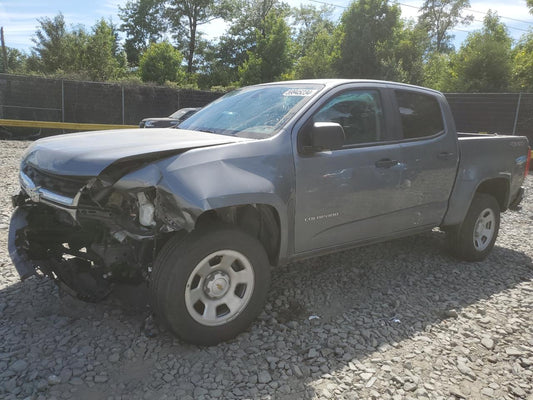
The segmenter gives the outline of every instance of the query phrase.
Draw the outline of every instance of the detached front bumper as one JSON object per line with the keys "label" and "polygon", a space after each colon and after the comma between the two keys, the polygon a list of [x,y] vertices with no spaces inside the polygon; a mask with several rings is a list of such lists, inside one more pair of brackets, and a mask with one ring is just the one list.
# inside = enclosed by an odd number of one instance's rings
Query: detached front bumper
{"label": "detached front bumper", "polygon": [[12,261],[22,281],[36,274],[36,265],[29,257],[25,248],[27,245],[24,229],[29,225],[27,218],[28,218],[28,210],[18,206],[11,218],[8,236],[8,250]]}
{"label": "detached front bumper", "polygon": [[22,190],[19,194],[12,197],[12,204],[15,210],[11,218],[8,236],[8,250],[12,261],[22,281],[37,273],[36,271],[38,267],[46,267],[46,261],[32,260],[28,252],[30,246],[26,234],[30,224],[29,220],[30,208],[25,206],[27,198],[35,204],[41,203],[63,211],[67,213],[73,218],[75,218],[76,212],[76,206],[79,199],[79,195],[72,198],[61,195],[36,185],[28,175],[21,171],[19,176],[19,180]]}
{"label": "detached front bumper", "polygon": [[[80,230],[66,225],[62,225],[60,220],[51,218],[52,216],[59,217],[59,213],[65,213],[37,204],[18,205],[12,216],[8,236],[8,248],[11,259],[21,279],[24,280],[34,275],[43,275],[52,279],[69,294],[82,300],[93,302],[101,300],[109,294],[111,290],[110,282],[103,277],[108,271],[104,267],[96,265],[91,261],[91,255],[80,251],[69,242],[69,238],[75,241],[81,237],[75,237]],[[17,195],[12,201],[17,202]],[[115,256],[119,251],[114,251]]]}

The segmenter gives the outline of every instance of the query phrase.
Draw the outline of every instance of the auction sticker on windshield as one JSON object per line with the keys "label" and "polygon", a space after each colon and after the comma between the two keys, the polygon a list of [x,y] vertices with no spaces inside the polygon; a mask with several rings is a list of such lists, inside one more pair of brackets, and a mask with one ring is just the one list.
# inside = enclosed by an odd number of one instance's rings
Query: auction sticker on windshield
{"label": "auction sticker on windshield", "polygon": [[307,97],[311,96],[318,91],[314,89],[293,88],[288,90],[283,93],[283,96],[290,96]]}

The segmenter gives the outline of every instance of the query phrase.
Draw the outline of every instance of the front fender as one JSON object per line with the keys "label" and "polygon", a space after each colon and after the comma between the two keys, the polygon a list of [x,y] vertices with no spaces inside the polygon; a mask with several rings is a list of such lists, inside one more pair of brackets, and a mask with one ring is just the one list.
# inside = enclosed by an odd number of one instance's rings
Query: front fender
{"label": "front fender", "polygon": [[287,231],[287,206],[279,194],[274,183],[263,176],[225,166],[213,169],[208,172],[195,169],[175,171],[171,174],[164,174],[163,178],[156,187],[167,209],[172,202],[175,209],[179,209],[185,217],[187,230],[193,230],[196,219],[204,212],[228,207],[252,204],[262,204],[271,206],[277,211],[280,221],[282,233]]}
{"label": "front fender", "polygon": [[200,215],[208,211],[228,207],[252,204],[261,204],[273,207],[278,214],[281,231],[281,243],[288,243],[288,206],[294,193],[294,173],[290,150],[280,152],[279,149],[291,149],[275,141],[267,140],[213,148],[193,150],[158,161],[124,176],[113,185],[117,190],[133,191],[151,187],[156,190],[155,207],[156,217],[173,230],[193,230]]}
{"label": "front fender", "polygon": [[217,161],[215,166],[211,163],[191,166],[186,168],[168,169],[158,163],[150,165],[125,175],[113,184],[113,189],[123,191],[137,191],[155,187],[157,193],[156,204],[156,212],[164,221],[175,229],[183,228],[190,231],[194,228],[196,220],[202,213],[226,207],[250,204],[265,204],[273,207],[279,215],[282,232],[286,232],[287,220],[286,221],[287,210],[286,205],[277,193],[275,184],[266,177],[237,167],[228,162]]}

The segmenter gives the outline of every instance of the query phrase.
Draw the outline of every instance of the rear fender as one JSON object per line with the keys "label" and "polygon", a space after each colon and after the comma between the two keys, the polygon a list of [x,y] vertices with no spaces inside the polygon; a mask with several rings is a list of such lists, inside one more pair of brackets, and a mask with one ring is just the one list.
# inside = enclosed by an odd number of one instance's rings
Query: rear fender
{"label": "rear fender", "polygon": [[475,194],[479,192],[489,194],[496,198],[500,206],[501,211],[505,211],[509,205],[509,198],[510,178],[509,174],[503,173],[496,177],[487,178],[480,182],[476,182],[474,178],[470,176],[468,169],[460,172],[461,177],[457,180],[455,188],[451,195],[447,212],[441,225],[442,227],[460,225],[465,218]]}

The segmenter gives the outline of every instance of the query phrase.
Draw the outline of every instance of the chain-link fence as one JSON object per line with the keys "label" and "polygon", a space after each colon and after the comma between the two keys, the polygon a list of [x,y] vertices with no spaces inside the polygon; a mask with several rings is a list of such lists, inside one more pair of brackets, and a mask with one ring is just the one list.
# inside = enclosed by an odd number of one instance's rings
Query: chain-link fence
{"label": "chain-link fence", "polygon": [[450,93],[445,95],[449,103],[453,113],[458,131],[467,132],[481,132],[528,136],[530,143],[533,143],[533,93],[493,93],[489,94],[479,93],[474,94],[458,93]]}
{"label": "chain-link fence", "polygon": [[[0,119],[5,119],[83,123],[120,124],[137,125],[144,117],[166,117],[181,107],[201,107],[219,97],[221,93],[194,90],[174,89],[165,87],[125,85],[63,80],[5,74],[0,74]],[[13,137],[44,136],[59,133],[55,130],[47,130],[23,128],[3,128],[3,136]]]}
{"label": "chain-link fence", "polygon": [[[178,90],[165,87],[124,85],[51,79],[35,77],[0,74],[0,118],[22,120],[137,125],[142,118],[168,116],[177,109],[185,107],[201,107],[220,96],[220,93],[182,89]],[[474,94],[450,93],[445,95],[450,103],[458,131],[526,135],[533,144],[533,93]],[[4,128],[3,136],[19,137],[42,136],[58,133],[57,131],[25,128]]]}

